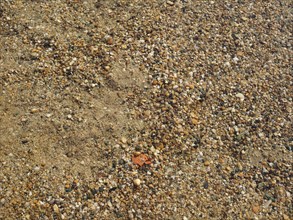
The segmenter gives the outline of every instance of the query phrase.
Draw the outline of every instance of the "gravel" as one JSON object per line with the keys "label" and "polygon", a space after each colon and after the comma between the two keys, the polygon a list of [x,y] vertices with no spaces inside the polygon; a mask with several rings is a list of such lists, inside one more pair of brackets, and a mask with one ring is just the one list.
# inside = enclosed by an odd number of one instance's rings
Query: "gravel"
{"label": "gravel", "polygon": [[[189,0],[175,1],[158,0],[142,1],[113,0],[105,1],[89,0],[85,1],[71,0],[34,1],[6,0],[0,3],[0,219],[219,219],[292,219],[292,77],[291,62],[292,14],[290,1],[193,1]],[[132,156],[143,155],[148,161],[133,163]]]}

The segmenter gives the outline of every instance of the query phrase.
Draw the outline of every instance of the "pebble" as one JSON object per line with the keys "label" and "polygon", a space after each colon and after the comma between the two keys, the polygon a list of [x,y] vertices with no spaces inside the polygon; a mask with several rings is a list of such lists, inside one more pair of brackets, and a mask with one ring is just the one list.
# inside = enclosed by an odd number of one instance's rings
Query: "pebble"
{"label": "pebble", "polygon": [[47,116],[45,117],[50,118],[53,114],[52,113],[49,113],[45,115]]}
{"label": "pebble", "polygon": [[2,205],[5,203],[5,198],[2,198],[0,201]]}
{"label": "pebble", "polygon": [[238,93],[237,92],[236,97],[240,99],[241,102],[243,102],[245,98],[243,94],[242,93]]}
{"label": "pebble", "polygon": [[151,115],[151,111],[150,110],[146,110],[144,113],[146,117],[149,117]]}
{"label": "pebble", "polygon": [[252,211],[256,214],[258,214],[260,210],[260,206],[258,204],[254,204],[252,207]]}
{"label": "pebble", "polygon": [[237,168],[240,170],[238,171],[242,171],[243,169],[242,165],[240,165],[242,164],[238,162],[237,164]]}
{"label": "pebble", "polygon": [[59,212],[59,208],[56,203],[55,205],[54,203],[53,208],[54,212],[58,214]]}
{"label": "pebble", "polygon": [[122,137],[121,140],[122,143],[125,144],[127,143],[127,138],[126,137]]}
{"label": "pebble", "polygon": [[136,179],[133,181],[134,185],[138,187],[141,183],[141,180],[140,179]]}
{"label": "pebble", "polygon": [[135,151],[134,153],[134,157],[135,155],[136,157],[140,155],[142,153],[138,151]]}
{"label": "pebble", "polygon": [[32,108],[31,111],[31,113],[36,113],[40,110],[37,108]]}
{"label": "pebble", "polygon": [[204,164],[205,166],[209,166],[210,165],[210,161],[205,161]]}
{"label": "pebble", "polygon": [[110,71],[110,65],[109,67],[108,65],[103,68],[108,71],[109,69]]}
{"label": "pebble", "polygon": [[267,200],[267,201],[263,203],[264,210],[265,209],[267,209],[270,205],[272,202],[271,200]]}
{"label": "pebble", "polygon": [[39,165],[38,167],[37,165],[35,168],[34,166],[34,171],[38,172],[40,169]]}
{"label": "pebble", "polygon": [[121,48],[124,50],[128,49],[127,48],[127,46],[128,45],[125,44],[121,45]]}
{"label": "pebble", "polygon": [[208,188],[209,185],[207,181],[204,181],[203,186],[205,189],[209,189]]}

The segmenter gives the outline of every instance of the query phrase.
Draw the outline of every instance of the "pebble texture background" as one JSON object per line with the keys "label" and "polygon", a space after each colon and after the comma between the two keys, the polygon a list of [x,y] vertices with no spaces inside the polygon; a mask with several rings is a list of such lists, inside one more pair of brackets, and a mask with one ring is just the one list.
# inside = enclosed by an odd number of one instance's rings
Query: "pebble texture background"
{"label": "pebble texture background", "polygon": [[1,0],[0,8],[0,219],[228,219],[292,219],[292,93],[292,2],[288,0],[278,1],[273,0],[261,1],[235,0],[227,1],[179,0],[175,1],[157,0],[50,0]]}

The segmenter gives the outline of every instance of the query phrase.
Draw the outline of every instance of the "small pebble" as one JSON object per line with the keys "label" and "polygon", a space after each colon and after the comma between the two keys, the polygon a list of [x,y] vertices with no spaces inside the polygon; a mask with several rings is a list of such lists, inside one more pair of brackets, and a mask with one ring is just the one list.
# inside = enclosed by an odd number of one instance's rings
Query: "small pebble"
{"label": "small pebble", "polygon": [[36,113],[40,110],[36,108],[32,108],[31,111],[31,113]]}
{"label": "small pebble", "polygon": [[121,47],[123,50],[127,49],[127,45],[123,44],[122,46],[121,44]]}
{"label": "small pebble", "polygon": [[5,198],[2,198],[0,201],[2,205],[5,204]]}
{"label": "small pebble", "polygon": [[127,143],[127,139],[124,137],[122,137],[121,140],[122,143],[125,144]]}
{"label": "small pebble", "polygon": [[210,164],[210,162],[209,161],[205,161],[204,164],[205,166],[209,166]]}
{"label": "small pebble", "polygon": [[133,182],[135,186],[139,186],[141,184],[141,180],[139,179],[135,179]]}
{"label": "small pebble", "polygon": [[252,206],[252,210],[255,214],[259,213],[260,209],[260,206],[257,204],[256,204]]}
{"label": "small pebble", "polygon": [[59,208],[56,203],[55,205],[54,203],[53,208],[53,209],[55,213],[59,213]]}
{"label": "small pebble", "polygon": [[242,93],[238,93],[237,92],[236,97],[240,99],[241,102],[243,102],[245,98],[243,94]]}
{"label": "small pebble", "polygon": [[208,189],[209,184],[208,183],[206,180],[203,184],[203,187],[206,189]]}
{"label": "small pebble", "polygon": [[45,117],[50,118],[52,115],[52,113],[49,113],[45,115],[47,116]]}
{"label": "small pebble", "polygon": [[41,167],[38,166],[34,167],[34,171],[36,171],[36,172],[40,170],[40,168]]}
{"label": "small pebble", "polygon": [[134,156],[139,156],[141,153],[142,152],[136,151],[134,152]]}

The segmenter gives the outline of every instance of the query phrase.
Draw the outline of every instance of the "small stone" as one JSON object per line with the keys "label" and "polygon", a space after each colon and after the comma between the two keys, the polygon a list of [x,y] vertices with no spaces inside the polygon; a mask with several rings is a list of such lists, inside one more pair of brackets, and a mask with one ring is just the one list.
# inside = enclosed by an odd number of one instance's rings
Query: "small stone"
{"label": "small stone", "polygon": [[53,209],[55,213],[59,213],[59,209],[57,205],[58,204],[54,204]]}
{"label": "small stone", "polygon": [[111,209],[113,206],[110,200],[107,202],[107,204]]}
{"label": "small stone", "polygon": [[135,152],[134,153],[135,158],[136,157],[140,155],[142,153],[138,151],[137,151]]}
{"label": "small stone", "polygon": [[228,172],[231,172],[232,168],[228,166],[225,168]]}
{"label": "small stone", "polygon": [[0,202],[3,206],[5,203],[5,198],[2,198],[0,201]]}
{"label": "small stone", "polygon": [[40,169],[39,165],[38,167],[37,165],[35,168],[34,166],[34,171],[38,172]]}
{"label": "small stone", "polygon": [[127,49],[127,45],[123,44],[122,46],[121,44],[121,47],[123,50]]}
{"label": "small stone", "polygon": [[237,51],[237,55],[239,56],[243,56],[245,54],[241,51]]}
{"label": "small stone", "polygon": [[289,220],[290,219],[289,216],[288,216],[285,214],[283,214],[283,219],[285,220]]}
{"label": "small stone", "polygon": [[50,118],[53,114],[52,113],[49,113],[45,115],[47,116],[45,117]]}
{"label": "small stone", "polygon": [[113,39],[110,35],[106,35],[104,38],[104,40],[106,43],[110,45],[113,44]]}
{"label": "small stone", "polygon": [[144,114],[145,114],[146,117],[149,117],[151,115],[151,111],[150,110],[146,110]]}
{"label": "small stone", "polygon": [[210,164],[210,162],[209,161],[205,161],[204,164],[205,166],[209,166]]}
{"label": "small stone", "polygon": [[243,168],[241,164],[241,163],[238,162],[237,165],[238,170],[241,171],[243,170]]}
{"label": "small stone", "polygon": [[260,209],[260,206],[257,204],[256,204],[252,206],[252,210],[255,214],[259,213]]}
{"label": "small stone", "polygon": [[110,36],[107,40],[107,44],[112,45],[113,43],[113,38],[111,37]]}
{"label": "small stone", "polygon": [[265,135],[263,132],[259,132],[258,134],[259,138],[263,139]]}
{"label": "small stone", "polygon": [[68,116],[67,114],[67,119],[72,120],[72,118],[73,118],[71,114],[69,114]]}
{"label": "small stone", "polygon": [[169,0],[170,1],[165,2],[169,5],[172,6],[174,5],[174,2]]}
{"label": "small stone", "polygon": [[136,179],[133,181],[134,185],[138,187],[141,183],[141,180],[140,179]]}
{"label": "small stone", "polygon": [[127,139],[124,137],[122,137],[121,140],[122,143],[125,144],[127,143]]}
{"label": "small stone", "polygon": [[31,54],[31,58],[34,60],[38,58],[39,56],[39,54],[35,52],[32,52]]}
{"label": "small stone", "polygon": [[240,99],[241,102],[243,102],[245,98],[243,94],[242,93],[238,93],[237,92],[236,97]]}
{"label": "small stone", "polygon": [[21,118],[21,122],[25,122],[29,119],[26,118]]}
{"label": "small stone", "polygon": [[209,186],[207,181],[204,181],[203,186],[205,189],[208,189],[208,185]]}
{"label": "small stone", "polygon": [[36,108],[32,108],[31,111],[31,113],[35,113],[39,111],[40,110]]}
{"label": "small stone", "polygon": [[191,121],[193,125],[197,125],[198,124],[198,120],[196,118],[192,118]]}
{"label": "small stone", "polygon": [[272,200],[267,200],[267,201],[263,203],[264,210],[265,209],[267,209],[270,205],[272,202]]}
{"label": "small stone", "polygon": [[240,60],[239,59],[236,55],[233,59],[233,62],[236,63]]}

